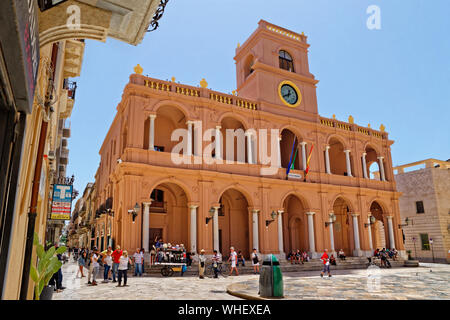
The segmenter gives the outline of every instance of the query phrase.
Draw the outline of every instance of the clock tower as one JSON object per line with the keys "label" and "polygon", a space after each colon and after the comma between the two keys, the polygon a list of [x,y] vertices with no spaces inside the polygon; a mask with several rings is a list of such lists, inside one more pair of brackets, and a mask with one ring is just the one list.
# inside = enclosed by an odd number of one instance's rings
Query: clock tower
{"label": "clock tower", "polygon": [[318,115],[316,88],[318,82],[309,71],[307,37],[303,34],[299,34],[261,20],[257,29],[243,45],[237,48],[235,57],[237,72],[237,90],[240,97],[251,99],[259,102],[260,110],[286,116],[315,121]]}

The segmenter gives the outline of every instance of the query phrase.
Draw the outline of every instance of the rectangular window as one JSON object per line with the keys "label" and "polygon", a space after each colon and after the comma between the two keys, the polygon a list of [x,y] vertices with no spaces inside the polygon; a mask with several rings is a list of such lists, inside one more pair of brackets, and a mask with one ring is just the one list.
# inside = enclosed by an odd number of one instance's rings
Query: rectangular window
{"label": "rectangular window", "polygon": [[428,234],[420,234],[421,242],[422,246],[422,250],[430,250],[430,246]]}
{"label": "rectangular window", "polygon": [[420,214],[425,213],[424,210],[424,206],[423,201],[417,201],[416,204],[416,210],[417,214]]}

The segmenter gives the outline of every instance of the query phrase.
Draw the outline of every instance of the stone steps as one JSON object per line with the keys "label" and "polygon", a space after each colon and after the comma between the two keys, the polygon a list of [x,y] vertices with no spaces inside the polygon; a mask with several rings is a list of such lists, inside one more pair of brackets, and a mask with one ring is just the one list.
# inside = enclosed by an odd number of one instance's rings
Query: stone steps
{"label": "stone steps", "polygon": [[[280,263],[281,269],[283,273],[307,271],[321,271],[323,268],[323,263],[318,259],[314,259],[303,264],[292,264],[288,261],[283,261]],[[364,257],[350,257],[343,261],[338,260],[336,266],[331,266],[331,270],[361,269],[368,269],[368,260]],[[146,264],[144,276],[161,275],[161,270],[162,266],[158,265],[150,267],[150,266]],[[194,276],[198,275],[198,265],[194,263],[188,268],[184,275],[189,276]],[[253,274],[253,268],[249,262],[245,267],[239,266],[238,270],[240,274]],[[399,260],[395,261],[389,260],[393,268],[403,267],[405,263],[403,260]],[[175,271],[174,276],[179,276],[180,272]],[[375,264],[379,266],[379,260],[375,260]],[[132,275],[133,271],[130,272]]]}

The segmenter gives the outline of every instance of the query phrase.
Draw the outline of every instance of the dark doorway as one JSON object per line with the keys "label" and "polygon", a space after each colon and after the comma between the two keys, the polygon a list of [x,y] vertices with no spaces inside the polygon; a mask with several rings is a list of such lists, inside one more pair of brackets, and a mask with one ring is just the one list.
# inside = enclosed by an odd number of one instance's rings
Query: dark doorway
{"label": "dark doorway", "polygon": [[163,231],[163,229],[159,228],[150,228],[149,235],[149,244],[150,250],[156,243],[155,239],[158,238],[158,239],[162,237]]}

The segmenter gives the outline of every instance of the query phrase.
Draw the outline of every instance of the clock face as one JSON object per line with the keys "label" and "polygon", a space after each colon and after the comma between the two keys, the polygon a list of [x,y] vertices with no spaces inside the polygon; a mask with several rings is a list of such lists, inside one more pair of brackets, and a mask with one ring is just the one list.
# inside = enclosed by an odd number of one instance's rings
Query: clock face
{"label": "clock face", "polygon": [[289,104],[291,105],[295,105],[298,101],[298,96],[297,92],[292,86],[288,84],[284,84],[281,88],[281,95],[284,100]]}

